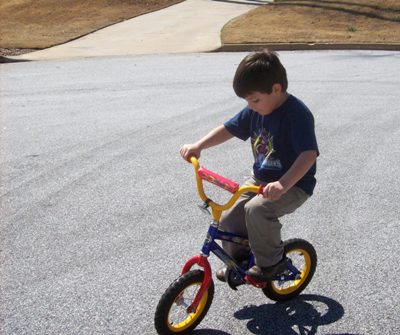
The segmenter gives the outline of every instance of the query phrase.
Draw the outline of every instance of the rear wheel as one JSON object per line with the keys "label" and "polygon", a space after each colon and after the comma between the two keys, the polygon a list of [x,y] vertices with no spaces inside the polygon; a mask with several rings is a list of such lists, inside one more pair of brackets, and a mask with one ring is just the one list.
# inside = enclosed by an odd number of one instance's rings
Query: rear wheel
{"label": "rear wheel", "polygon": [[300,273],[295,280],[286,281],[288,280],[283,281],[275,280],[268,282],[266,287],[262,289],[264,293],[269,299],[276,301],[283,301],[291,299],[301,293],[307,286],[313,277],[317,264],[317,255],[313,246],[308,242],[302,239],[292,239],[284,242],[284,251],[286,255],[291,261],[293,266],[297,268]]}
{"label": "rear wheel", "polygon": [[212,281],[208,289],[204,294],[195,312],[190,314],[187,309],[192,303],[203,282],[204,272],[200,270],[193,270],[186,273],[175,280],[165,292],[161,298],[157,307],[155,315],[155,326],[158,334],[189,334],[202,320],[210,307],[214,293],[214,285]]}

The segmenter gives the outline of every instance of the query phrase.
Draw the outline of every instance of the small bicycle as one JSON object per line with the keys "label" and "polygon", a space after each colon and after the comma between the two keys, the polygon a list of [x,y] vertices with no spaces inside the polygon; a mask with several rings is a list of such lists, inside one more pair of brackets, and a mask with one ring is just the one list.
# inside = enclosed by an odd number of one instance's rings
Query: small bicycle
{"label": "small bicycle", "polygon": [[[182,268],[180,276],[170,285],[161,298],[155,311],[155,328],[159,334],[189,334],[202,321],[209,309],[214,295],[214,284],[212,278],[212,271],[208,259],[210,252],[214,254],[226,265],[225,280],[230,287],[235,290],[241,285],[248,284],[261,289],[268,298],[275,301],[283,301],[288,300],[300,294],[307,286],[313,277],[317,263],[317,255],[313,246],[307,241],[297,238],[284,241],[284,251],[287,258],[287,269],[275,276],[273,280],[266,282],[257,282],[246,276],[246,271],[254,265],[254,258],[250,250],[247,259],[238,262],[225,252],[215,241],[220,240],[232,242],[249,247],[248,238],[220,230],[219,223],[222,212],[232,207],[242,193],[252,192],[262,194],[263,190],[262,186],[241,186],[237,183],[200,166],[198,160],[192,156],[190,160],[194,168],[199,196],[204,202],[201,208],[206,211],[211,207],[213,220],[210,225],[200,254],[189,259]],[[231,198],[223,205],[214,202],[205,195],[203,184],[203,180],[210,182],[232,193]],[[191,269],[196,265],[203,269]]]}

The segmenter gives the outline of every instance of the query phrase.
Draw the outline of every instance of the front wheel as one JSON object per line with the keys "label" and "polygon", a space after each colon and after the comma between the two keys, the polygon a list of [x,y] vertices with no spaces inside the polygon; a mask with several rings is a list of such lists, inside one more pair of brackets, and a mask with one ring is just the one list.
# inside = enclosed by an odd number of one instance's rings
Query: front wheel
{"label": "front wheel", "polygon": [[288,281],[281,281],[275,280],[268,282],[266,287],[262,289],[264,293],[269,299],[276,301],[283,301],[291,299],[299,294],[304,290],[311,280],[314,274],[317,264],[317,255],[313,246],[308,242],[302,239],[292,239],[284,242],[284,250],[285,254],[291,261],[293,266],[294,266],[299,270],[300,274],[296,279]]}
{"label": "front wheel", "polygon": [[214,285],[212,281],[208,289],[204,294],[195,312],[190,314],[187,310],[192,303],[203,282],[204,272],[200,270],[193,270],[184,274],[175,280],[165,292],[161,298],[158,304],[155,315],[155,327],[159,335],[180,334],[188,334],[201,322],[210,307],[214,293]]}

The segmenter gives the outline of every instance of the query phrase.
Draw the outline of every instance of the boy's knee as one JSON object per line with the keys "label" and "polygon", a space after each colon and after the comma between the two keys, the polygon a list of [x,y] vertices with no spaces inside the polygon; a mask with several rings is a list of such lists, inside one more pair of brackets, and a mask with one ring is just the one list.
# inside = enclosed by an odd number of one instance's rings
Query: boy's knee
{"label": "boy's knee", "polygon": [[250,224],[253,222],[258,222],[262,220],[271,219],[269,220],[276,218],[276,216],[273,209],[267,205],[264,204],[264,205],[256,201],[250,201],[245,205],[244,210],[245,208],[246,223]]}

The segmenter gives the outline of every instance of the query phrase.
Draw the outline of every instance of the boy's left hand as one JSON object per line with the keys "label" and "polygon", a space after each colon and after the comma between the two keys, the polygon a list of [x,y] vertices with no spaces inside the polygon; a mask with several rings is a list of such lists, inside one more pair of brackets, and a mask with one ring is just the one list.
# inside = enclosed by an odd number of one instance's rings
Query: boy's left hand
{"label": "boy's left hand", "polygon": [[263,197],[269,200],[274,201],[279,200],[284,193],[286,193],[286,190],[282,184],[278,181],[267,184],[264,188]]}

